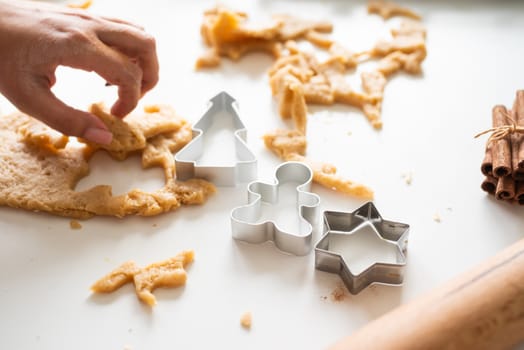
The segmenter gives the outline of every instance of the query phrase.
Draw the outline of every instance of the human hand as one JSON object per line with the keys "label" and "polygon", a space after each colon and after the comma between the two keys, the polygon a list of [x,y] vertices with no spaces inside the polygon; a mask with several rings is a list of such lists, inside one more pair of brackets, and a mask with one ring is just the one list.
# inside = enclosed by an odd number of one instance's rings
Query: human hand
{"label": "human hand", "polygon": [[83,10],[25,1],[0,0],[0,92],[18,108],[66,135],[82,137],[96,143],[107,144],[111,142],[112,135],[105,125],[95,116],[87,112],[72,108],[61,101],[52,93],[51,88],[56,81],[55,72],[56,68],[61,65],[97,73],[109,83],[118,86],[118,99],[111,108],[111,114],[122,118],[135,108],[139,99],[157,83],[159,70],[155,40],[140,27],[125,21],[95,16]]}

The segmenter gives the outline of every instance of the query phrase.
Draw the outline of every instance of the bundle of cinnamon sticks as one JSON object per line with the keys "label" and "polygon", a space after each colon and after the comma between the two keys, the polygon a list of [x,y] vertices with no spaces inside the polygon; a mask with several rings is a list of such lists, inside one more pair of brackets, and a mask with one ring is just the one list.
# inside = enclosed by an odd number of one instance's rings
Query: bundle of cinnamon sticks
{"label": "bundle of cinnamon sticks", "polygon": [[481,166],[481,172],[486,176],[480,187],[488,193],[494,195],[499,200],[505,200],[518,203],[524,206],[524,133],[522,133],[524,125],[524,90],[517,91],[515,100],[511,110],[507,110],[505,106],[501,105],[496,105],[492,111],[492,117],[493,133],[486,145],[485,156]]}

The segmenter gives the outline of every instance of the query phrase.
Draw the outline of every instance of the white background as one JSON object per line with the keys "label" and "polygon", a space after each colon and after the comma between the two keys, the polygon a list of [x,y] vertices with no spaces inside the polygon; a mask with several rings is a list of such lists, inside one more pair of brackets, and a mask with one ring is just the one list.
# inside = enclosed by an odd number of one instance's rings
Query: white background
{"label": "white background", "polygon": [[[192,349],[213,347],[243,349],[289,348],[322,349],[373,319],[431,289],[523,237],[524,208],[496,201],[480,190],[480,163],[483,157],[485,139],[475,141],[472,135],[491,126],[491,108],[496,104],[512,105],[516,89],[524,88],[524,4],[519,2],[416,2],[409,4],[421,13],[428,28],[428,55],[420,78],[398,74],[387,84],[383,109],[384,130],[374,131],[360,111],[346,106],[311,107],[308,126],[309,157],[334,163],[342,175],[374,188],[375,203],[384,218],[411,224],[406,273],[404,287],[375,286],[336,303],[329,294],[341,284],[338,276],[313,270],[314,256],[296,257],[278,252],[272,244],[250,245],[232,241],[228,211],[246,201],[245,187],[221,188],[205,205],[187,208],[153,218],[96,218],[83,222],[82,230],[70,230],[69,219],[0,207],[0,349]],[[268,85],[267,70],[273,60],[262,54],[251,54],[235,64],[225,60],[219,69],[195,73],[193,63],[204,50],[199,33],[202,12],[215,3],[211,1],[95,1],[90,11],[112,17],[119,17],[141,23],[157,40],[162,77],[157,87],[145,97],[144,103],[169,103],[183,116],[194,123],[201,115],[207,100],[224,89],[238,100],[242,118],[248,129],[248,143],[259,159],[259,178],[270,181],[279,160],[265,149],[260,137],[267,131],[284,126]],[[397,21],[384,22],[380,17],[367,15],[364,2],[336,1],[279,1],[261,0],[236,4],[259,21],[274,13],[292,13],[306,18],[329,19],[335,24],[334,38],[354,50],[368,48]],[[188,247],[196,251],[196,260],[188,269],[188,282],[184,288],[155,291],[159,303],[153,310],[137,301],[131,284],[110,295],[91,296],[89,285],[125,260],[134,259],[140,266],[169,257]],[[95,184],[112,184],[116,195],[132,188],[156,189],[163,184],[162,170],[141,170],[138,156],[117,164],[102,153],[91,160],[92,174],[81,182],[82,189]],[[80,109],[100,99],[112,104],[116,92],[90,74],[60,69],[55,93]],[[313,185],[313,191],[321,196],[322,209],[351,211],[365,202]],[[240,327],[239,318],[246,310],[253,313],[253,327],[249,332]],[[401,175],[412,172],[413,184],[407,185]],[[14,108],[2,99],[2,112],[8,112]]]}

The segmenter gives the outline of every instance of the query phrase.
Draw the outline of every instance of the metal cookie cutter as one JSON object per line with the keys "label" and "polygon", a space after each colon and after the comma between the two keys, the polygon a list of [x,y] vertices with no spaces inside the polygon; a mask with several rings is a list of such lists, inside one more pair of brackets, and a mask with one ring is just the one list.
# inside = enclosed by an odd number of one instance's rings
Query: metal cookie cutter
{"label": "metal cookie cutter", "polygon": [[[175,162],[177,178],[181,180],[185,180],[196,177],[205,179],[219,186],[234,186],[238,183],[253,181],[257,175],[257,161],[255,155],[248,147],[246,143],[247,131],[239,116],[236,100],[224,91],[211,99],[207,110],[201,118],[193,127],[193,139],[175,155]],[[216,164],[206,165],[202,160],[206,147],[205,133],[211,132],[214,127],[224,129],[234,138],[235,160],[229,164],[220,165]]]}
{"label": "metal cookie cutter", "polygon": [[[320,198],[315,194],[309,192],[312,179],[312,170],[305,164],[298,162],[284,162],[276,170],[274,183],[253,182],[248,185],[248,204],[232,209],[231,216],[232,234],[233,238],[251,243],[262,243],[270,240],[282,251],[297,255],[304,255],[309,253],[313,246],[313,236],[314,228],[318,226]],[[285,218],[289,219],[292,214],[293,220],[291,229],[282,224],[278,219]],[[288,193],[291,186],[294,193]]]}
{"label": "metal cookie cutter", "polygon": [[[391,221],[383,220],[375,206],[372,202],[368,202],[351,213],[331,211],[324,211],[324,232],[322,237],[315,247],[315,267],[320,270],[339,274],[350,293],[357,294],[372,283],[378,283],[394,285],[402,284],[404,275],[404,268],[406,261],[407,240],[409,232],[409,225]],[[365,237],[380,240],[382,244],[392,245],[395,263],[388,263],[378,260],[369,265],[359,273],[353,273],[347,264],[353,259],[347,248],[351,245],[351,238],[359,234],[374,235]]]}

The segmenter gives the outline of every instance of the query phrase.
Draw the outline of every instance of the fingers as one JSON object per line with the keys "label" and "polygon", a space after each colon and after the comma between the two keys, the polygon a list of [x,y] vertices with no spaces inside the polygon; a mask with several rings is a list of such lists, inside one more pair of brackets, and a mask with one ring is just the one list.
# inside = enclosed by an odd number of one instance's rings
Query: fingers
{"label": "fingers", "polygon": [[83,54],[64,58],[63,64],[72,67],[95,72],[111,84],[118,86],[118,99],[111,109],[112,114],[119,117],[123,117],[133,110],[136,106],[142,94],[141,90],[142,70],[125,55],[95,40],[95,42]]}
{"label": "fingers", "polygon": [[73,67],[95,72],[105,79],[108,83],[119,86],[118,94],[119,98],[112,107],[111,113],[122,118],[135,108],[140,98],[157,84],[159,77],[159,65],[156,50],[156,44],[154,38],[148,34],[140,27],[132,23],[119,19],[99,17],[96,21],[91,21],[89,33],[79,34],[81,40],[73,40],[78,45],[83,46],[80,52],[88,51],[84,54],[76,54],[64,59],[63,64]]}
{"label": "fingers", "polygon": [[32,78],[21,91],[15,91],[14,101],[22,111],[40,120],[49,126],[61,132],[66,135],[82,137],[89,141],[101,144],[107,144],[111,143],[112,135],[103,122],[98,118],[92,114],[69,107],[57,98],[50,90],[48,86],[47,78]]}
{"label": "fingers", "polygon": [[111,110],[112,115],[123,117],[136,107],[139,99],[157,83],[159,68],[155,40],[140,27],[131,23],[117,19],[97,17],[82,11],[42,5],[42,8],[27,4],[19,8],[7,18],[16,17],[5,26],[13,31],[13,35],[7,35],[2,42],[1,58],[4,68],[0,74],[0,89],[20,110],[37,118],[59,131],[72,136],[81,136],[94,142],[103,143],[111,142],[111,134],[103,123],[94,115],[71,108],[55,97],[50,88],[55,82],[54,72],[57,66],[63,65],[88,71],[94,71],[109,83],[118,86],[118,98]]}
{"label": "fingers", "polygon": [[132,27],[128,27],[124,30],[119,25],[109,25],[97,31],[97,34],[100,40],[107,45],[116,49],[131,58],[136,60],[142,71],[141,91],[141,95],[152,89],[158,81],[159,69],[159,65],[156,50],[156,44],[154,38],[138,28]]}

